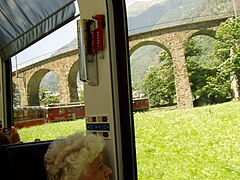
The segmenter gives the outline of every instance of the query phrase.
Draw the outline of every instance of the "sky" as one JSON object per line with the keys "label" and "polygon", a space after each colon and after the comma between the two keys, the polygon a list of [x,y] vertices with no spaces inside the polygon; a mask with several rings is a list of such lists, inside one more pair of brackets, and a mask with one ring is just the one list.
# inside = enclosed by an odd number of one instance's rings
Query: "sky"
{"label": "sky", "polygon": [[[52,54],[63,46],[69,43],[74,39],[77,37],[77,24],[76,20],[73,20],[73,21],[67,24],[61,28],[54,32],[49,35],[31,46],[18,54],[12,58],[13,69],[16,65],[16,60],[19,68],[30,64],[35,61],[42,60],[47,58]],[[137,0],[126,0],[126,6],[128,6]],[[138,0],[138,1],[142,1],[142,0]],[[144,1],[148,1],[146,0],[144,0]]]}
{"label": "sky", "polygon": [[[66,44],[67,44],[77,37],[77,32],[76,24],[76,20],[74,20],[56,31],[52,33],[36,43],[31,46],[18,54],[17,53],[17,60],[19,64],[20,64],[26,61],[33,60],[41,58],[42,59],[49,57],[52,54],[57,50]],[[16,57],[13,57],[15,61]]]}

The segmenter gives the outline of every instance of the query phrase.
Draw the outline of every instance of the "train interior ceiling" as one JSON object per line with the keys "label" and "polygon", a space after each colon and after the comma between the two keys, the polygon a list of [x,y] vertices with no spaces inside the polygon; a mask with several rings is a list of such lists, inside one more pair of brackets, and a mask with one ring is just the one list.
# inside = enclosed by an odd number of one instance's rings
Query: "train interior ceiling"
{"label": "train interior ceiling", "polygon": [[[53,2],[55,1],[37,1],[31,2],[27,0],[20,1],[14,1],[10,4],[5,2],[5,6],[1,6],[0,10],[2,15],[0,18],[1,28],[1,60],[3,61],[7,60],[11,57],[28,47],[69,22],[75,18],[76,8],[73,0]],[[28,9],[25,11],[23,11],[21,7]],[[25,22],[21,23],[18,22]]]}

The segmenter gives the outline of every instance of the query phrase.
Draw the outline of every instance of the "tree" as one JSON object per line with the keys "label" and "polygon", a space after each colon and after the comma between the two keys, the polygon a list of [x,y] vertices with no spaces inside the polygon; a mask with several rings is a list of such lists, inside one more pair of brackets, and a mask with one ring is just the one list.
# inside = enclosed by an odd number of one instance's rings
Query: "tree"
{"label": "tree", "polygon": [[57,103],[61,102],[60,101],[60,100],[59,96],[49,96],[47,99],[47,100],[46,104]]}
{"label": "tree", "polygon": [[165,51],[161,51],[159,54],[159,60],[161,63],[160,67],[154,66],[150,67],[144,79],[143,84],[143,90],[145,94],[148,94],[150,101],[151,105],[156,106],[162,104],[160,103],[169,104],[173,104],[175,97],[176,92],[175,91],[174,75],[173,73],[172,60],[168,53]]}
{"label": "tree", "polygon": [[220,25],[216,33],[216,36],[217,40],[215,46],[215,52],[216,56],[220,58],[222,61],[221,68],[225,70],[224,74],[225,73],[228,73],[231,77],[231,79],[230,79],[235,98],[239,99],[239,86],[238,81],[240,77],[240,17],[236,17],[238,18],[230,18],[225,22]]}
{"label": "tree", "polygon": [[213,51],[204,44],[200,45],[201,42],[205,42],[212,43],[204,37],[195,38],[195,39],[191,38],[186,44],[186,53],[185,53],[187,61],[189,74],[190,84],[191,82],[191,88],[194,100],[194,105],[197,106],[201,105],[218,103],[225,102],[231,94],[230,88],[229,77],[227,73],[224,73],[223,69],[219,68],[219,65],[222,63],[210,52]]}
{"label": "tree", "polygon": [[59,103],[60,101],[60,100],[59,96],[51,95],[51,93],[49,93],[48,89],[44,88],[41,88],[39,94],[39,98],[41,106],[42,105],[47,105],[53,103]]}

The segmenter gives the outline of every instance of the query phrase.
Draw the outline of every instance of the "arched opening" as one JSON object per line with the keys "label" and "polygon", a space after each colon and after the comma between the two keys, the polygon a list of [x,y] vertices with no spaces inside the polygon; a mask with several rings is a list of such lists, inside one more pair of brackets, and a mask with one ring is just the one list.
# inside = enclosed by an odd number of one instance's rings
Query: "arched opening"
{"label": "arched opening", "polygon": [[200,31],[200,32],[196,33],[190,38],[188,40],[185,47],[185,54],[187,62],[190,82],[191,84],[191,90],[193,95],[194,101],[194,106],[200,106],[204,105],[220,103],[228,101],[231,96],[230,83],[229,79],[229,75],[225,74],[222,71],[220,67],[223,62],[218,58],[216,56],[214,52],[214,46],[215,40],[213,31],[205,31],[205,33]]}
{"label": "arched opening", "polygon": [[59,84],[59,81],[57,76],[55,72],[49,71],[49,72],[45,74],[40,83],[39,90],[39,97],[40,105],[45,105],[53,103],[57,103],[60,102]]}
{"label": "arched opening", "polygon": [[163,45],[156,42],[150,41],[145,41],[147,42],[142,42],[136,45],[130,50],[131,56],[130,58],[132,83],[133,94],[133,98],[148,97],[150,101],[150,105],[153,107],[165,106],[174,105],[176,102],[176,97],[175,82],[172,63],[172,58],[170,53],[168,49]]}
{"label": "arched opening", "polygon": [[[57,82],[56,77],[52,76],[52,73],[47,69],[41,69],[33,74],[29,81],[28,85],[27,86],[27,91],[28,105],[33,106],[38,106],[43,103],[41,102],[41,101],[46,98],[46,93],[40,93],[40,90],[46,88],[46,90],[41,90],[42,91],[47,91],[48,89],[51,91],[57,91],[58,87],[58,83]],[[40,102],[40,97],[41,95],[41,100]],[[40,83],[42,82],[43,84]],[[46,75],[48,76],[45,76]]]}

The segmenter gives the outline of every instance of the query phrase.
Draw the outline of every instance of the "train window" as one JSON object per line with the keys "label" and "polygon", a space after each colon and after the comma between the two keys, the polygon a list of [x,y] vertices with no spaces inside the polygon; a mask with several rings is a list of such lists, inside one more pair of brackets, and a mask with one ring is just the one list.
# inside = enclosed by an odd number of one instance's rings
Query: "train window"
{"label": "train window", "polygon": [[40,112],[36,109],[34,112],[34,116],[37,117],[39,117]]}
{"label": "train window", "polygon": [[65,114],[65,108],[59,108],[59,114]]}
{"label": "train window", "polygon": [[[71,115],[72,111],[70,107],[66,109],[65,104],[71,105],[78,104],[83,100],[84,85],[79,78],[79,67],[77,47],[77,20],[79,20],[79,9],[77,0],[59,0],[58,5],[66,4],[64,6],[56,10],[67,7],[64,11],[61,12],[63,16],[59,19],[53,22],[53,24],[64,20],[64,22],[58,25],[56,31],[55,31],[31,46],[12,57],[11,62],[13,92],[13,105],[21,107],[26,106],[33,107],[35,108],[34,112],[30,111],[28,113],[25,109],[23,113],[18,113],[17,119],[32,117],[31,119],[46,118],[53,120],[53,121],[64,120],[64,114],[67,113]],[[26,68],[35,66],[37,70],[33,72],[27,70]],[[53,107],[47,111],[44,112],[47,107]],[[40,13],[40,9],[36,9],[36,13]],[[44,64],[45,68],[41,68],[41,64]],[[49,12],[41,13],[46,15]],[[52,0],[51,5],[55,4]],[[36,62],[40,64],[36,66]],[[63,108],[57,108],[57,106],[62,107]],[[54,15],[50,13],[49,16]],[[48,26],[47,29],[52,27]],[[74,128],[71,132],[75,131]],[[40,2],[42,0],[36,0]],[[79,110],[80,113],[83,110]],[[62,135],[56,135],[56,137]],[[49,47],[46,46],[47,43]],[[72,116],[74,119],[74,114]]]}
{"label": "train window", "polygon": [[29,110],[27,109],[25,109],[23,110],[24,118],[28,118],[29,116]]}
{"label": "train window", "polygon": [[23,115],[23,110],[19,109],[18,111],[17,109],[17,118],[20,120],[22,120],[24,116]]}
{"label": "train window", "polygon": [[74,107],[70,108],[71,107],[67,108],[67,113],[71,113],[73,108]]}
{"label": "train window", "polygon": [[[31,112],[33,113],[33,117],[36,119],[40,117],[39,116],[41,112],[39,109],[35,109]],[[37,111],[38,113],[36,113]],[[40,112],[38,112],[38,111],[39,111]]]}
{"label": "train window", "polygon": [[14,111],[14,120],[18,121],[22,119],[21,112],[17,111]]}
{"label": "train window", "polygon": [[33,118],[34,119],[35,118],[34,114],[34,110],[32,109],[28,109],[29,113],[29,118]]}
{"label": "train window", "polygon": [[41,109],[38,114],[37,117],[44,118],[44,110]]}

